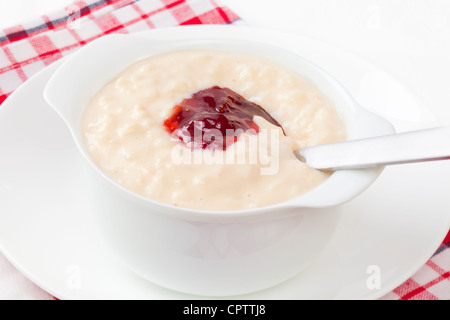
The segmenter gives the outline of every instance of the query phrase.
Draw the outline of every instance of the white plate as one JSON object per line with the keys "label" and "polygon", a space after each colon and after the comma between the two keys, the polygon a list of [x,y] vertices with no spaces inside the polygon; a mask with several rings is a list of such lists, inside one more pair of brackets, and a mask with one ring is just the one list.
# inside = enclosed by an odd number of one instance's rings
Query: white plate
{"label": "white plate", "polygon": [[[3,254],[32,281],[59,299],[191,299],[206,298],[186,295],[161,288],[143,280],[126,269],[112,257],[95,229],[86,197],[83,163],[64,124],[43,100],[42,93],[45,83],[60,63],[56,63],[41,72],[16,91],[0,108],[0,248]],[[428,260],[441,243],[450,226],[450,203],[447,198],[450,187],[450,161],[387,167],[378,181],[357,199],[347,204],[343,219],[330,245],[312,267],[294,278],[274,288],[237,298],[246,299],[375,299],[381,297],[410,277]],[[399,131],[435,126],[437,122],[426,108],[422,106],[415,96],[387,74],[357,57],[326,44],[302,37],[240,27],[194,26],[171,29],[160,29],[142,33],[146,37],[163,39],[169,36],[182,39],[201,37],[204,29],[214,29],[217,37],[235,37],[289,44],[294,50],[323,67],[344,83],[361,104],[392,121]]]}

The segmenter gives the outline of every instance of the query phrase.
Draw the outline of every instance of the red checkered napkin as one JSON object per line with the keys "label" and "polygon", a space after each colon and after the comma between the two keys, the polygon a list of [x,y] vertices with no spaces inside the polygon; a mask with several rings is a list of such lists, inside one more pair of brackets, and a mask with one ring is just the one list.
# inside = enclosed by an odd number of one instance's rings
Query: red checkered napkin
{"label": "red checkered napkin", "polygon": [[[20,25],[0,31],[0,105],[12,92],[28,79],[46,66],[97,38],[110,33],[131,33],[155,28],[191,24],[235,24],[240,22],[239,17],[216,0],[87,0],[75,2],[69,6]],[[406,299],[450,299],[450,233],[434,256],[412,277],[382,299]],[[30,282],[0,254],[0,299],[51,299],[52,297]]]}
{"label": "red checkered napkin", "polygon": [[382,300],[450,300],[450,232],[449,232],[439,248],[423,267],[404,283],[388,294],[383,297]]}
{"label": "red checkered napkin", "polygon": [[131,33],[156,28],[192,24],[229,24],[238,22],[239,17],[231,11],[214,0],[88,0],[78,1],[67,7],[24,24],[3,30],[0,34],[0,105],[12,91],[37,72],[53,62],[70,53],[87,43],[106,34],[115,33]]}

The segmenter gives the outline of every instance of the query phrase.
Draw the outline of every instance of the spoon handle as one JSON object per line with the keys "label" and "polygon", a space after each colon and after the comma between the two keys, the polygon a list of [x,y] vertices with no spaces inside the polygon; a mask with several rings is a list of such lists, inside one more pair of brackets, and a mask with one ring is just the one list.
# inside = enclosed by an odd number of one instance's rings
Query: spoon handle
{"label": "spoon handle", "polygon": [[363,139],[327,144],[304,148],[295,152],[297,157],[313,168],[321,170],[333,170],[373,167],[407,163],[450,159],[450,126],[444,126],[435,128]]}

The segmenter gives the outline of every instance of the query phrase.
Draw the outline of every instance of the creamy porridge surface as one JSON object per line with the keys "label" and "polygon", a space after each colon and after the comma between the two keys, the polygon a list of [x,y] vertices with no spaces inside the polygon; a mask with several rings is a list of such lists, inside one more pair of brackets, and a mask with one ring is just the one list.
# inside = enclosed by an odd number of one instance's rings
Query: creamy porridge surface
{"label": "creamy porridge surface", "polygon": [[[324,181],[329,175],[310,168],[296,159],[291,150],[295,148],[344,140],[346,136],[344,125],[333,106],[315,87],[298,75],[264,58],[240,53],[189,50],[163,54],[142,60],[125,70],[98,92],[86,109],[83,121],[83,128],[86,146],[95,163],[111,178],[130,190],[154,200],[181,207],[210,210],[235,210],[256,208],[289,200],[310,190]],[[254,119],[261,129],[259,134],[244,134],[227,150],[191,150],[181,145],[179,140],[172,138],[163,125],[175,106],[198,91],[213,86],[226,87],[262,107],[281,124],[286,134],[279,128],[258,117]]]}

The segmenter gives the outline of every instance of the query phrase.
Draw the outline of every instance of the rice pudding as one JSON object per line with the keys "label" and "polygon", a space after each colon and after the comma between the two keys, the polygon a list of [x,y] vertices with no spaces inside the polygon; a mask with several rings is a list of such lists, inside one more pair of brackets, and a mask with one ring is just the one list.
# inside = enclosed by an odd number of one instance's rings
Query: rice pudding
{"label": "rice pudding", "polygon": [[[83,120],[83,130],[87,150],[100,169],[118,183],[132,191],[159,202],[186,208],[206,210],[243,210],[271,205],[294,198],[310,190],[326,180],[330,175],[313,169],[296,159],[292,151],[297,148],[345,140],[346,134],[344,124],[334,107],[315,86],[299,75],[265,58],[243,53],[201,50],[187,50],[162,54],[139,61],[125,70],[98,92],[86,108]],[[250,117],[250,130],[243,130],[233,136],[232,143],[223,144],[219,147],[196,147],[195,140],[175,130],[168,130],[168,119],[174,119],[174,111],[197,94],[211,88],[224,88],[252,105],[260,106],[263,111]],[[201,136],[206,122],[199,121],[192,127],[199,127]],[[222,125],[214,123],[216,129]],[[264,112],[271,116],[264,117]],[[217,142],[217,135],[212,140]]]}

